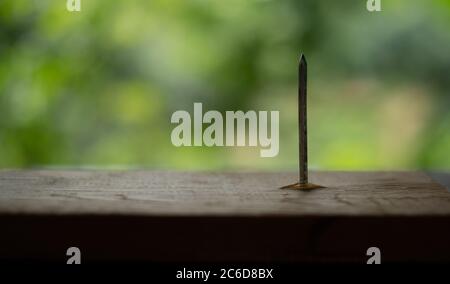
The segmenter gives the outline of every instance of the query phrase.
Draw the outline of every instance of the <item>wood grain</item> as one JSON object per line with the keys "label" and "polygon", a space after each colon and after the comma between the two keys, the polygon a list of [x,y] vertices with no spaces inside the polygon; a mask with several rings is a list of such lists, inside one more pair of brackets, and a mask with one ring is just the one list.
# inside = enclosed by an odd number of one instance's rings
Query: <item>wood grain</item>
{"label": "wood grain", "polygon": [[310,215],[325,216],[345,215],[350,216],[399,216],[450,215],[450,193],[424,173],[416,172],[310,172],[311,182],[327,187],[309,191],[281,190],[281,186],[296,182],[296,173],[207,173],[146,171],[70,171],[28,170],[26,171],[0,171],[0,214],[103,214],[193,216],[230,216],[235,215],[242,216],[279,215],[302,216]]}
{"label": "wood grain", "polygon": [[24,171],[0,171],[0,261],[28,261],[65,263],[67,247],[76,246],[82,250],[82,263],[115,262],[265,262],[269,263],[302,262],[345,262],[366,263],[366,249],[372,246],[380,247],[382,254],[382,262],[450,262],[450,193],[424,173],[412,172],[310,172],[311,182],[328,187],[310,191],[281,190],[279,187],[295,182],[297,177],[295,173],[208,173],[141,171],[72,171],[28,170]]}

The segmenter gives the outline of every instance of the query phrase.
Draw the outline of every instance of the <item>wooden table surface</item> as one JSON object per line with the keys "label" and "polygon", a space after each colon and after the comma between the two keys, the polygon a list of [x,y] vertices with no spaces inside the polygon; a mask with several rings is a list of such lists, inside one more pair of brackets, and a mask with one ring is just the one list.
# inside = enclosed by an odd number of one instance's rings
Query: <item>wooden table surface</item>
{"label": "wooden table surface", "polygon": [[145,171],[108,171],[2,170],[0,174],[0,227],[4,229],[0,237],[0,259],[64,261],[66,247],[78,245],[85,250],[89,261],[117,260],[146,261],[364,261],[366,248],[379,245],[388,261],[450,261],[450,193],[427,174],[419,172],[310,172],[310,181],[326,188],[307,191],[280,189],[280,187],[295,182],[297,177],[295,173],[212,173]]}

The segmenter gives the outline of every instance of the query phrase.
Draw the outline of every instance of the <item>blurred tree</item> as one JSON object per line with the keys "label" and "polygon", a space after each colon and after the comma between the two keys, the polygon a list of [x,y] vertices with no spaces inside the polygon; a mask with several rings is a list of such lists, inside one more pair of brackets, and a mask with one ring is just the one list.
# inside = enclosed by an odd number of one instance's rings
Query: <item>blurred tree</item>
{"label": "blurred tree", "polygon": [[[427,1],[413,0],[383,1],[383,12],[368,13],[364,1],[286,0],[275,1],[135,0],[119,1],[97,0],[84,1],[81,13],[70,13],[60,0],[1,0],[0,5],[0,167],[61,166],[144,167],[187,169],[217,169],[222,168],[283,169],[296,167],[296,142],[296,63],[301,52],[307,53],[310,64],[310,124],[311,162],[315,167],[333,169],[388,169],[435,168],[450,169],[450,121],[449,110],[450,35],[447,31],[450,23],[450,3],[443,0]],[[206,108],[222,110],[281,110],[280,155],[275,159],[261,159],[255,150],[244,148],[174,148],[170,142],[170,114],[177,109],[191,110],[196,101],[203,102]]]}

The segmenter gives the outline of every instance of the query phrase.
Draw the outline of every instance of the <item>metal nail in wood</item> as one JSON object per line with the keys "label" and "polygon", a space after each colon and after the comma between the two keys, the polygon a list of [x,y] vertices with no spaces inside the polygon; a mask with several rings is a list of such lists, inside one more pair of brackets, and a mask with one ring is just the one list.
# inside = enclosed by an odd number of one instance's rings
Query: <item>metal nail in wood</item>
{"label": "metal nail in wood", "polygon": [[307,143],[307,64],[305,56],[302,54],[299,62],[298,79],[298,124],[299,146],[299,182],[297,183],[282,187],[282,189],[304,189],[306,190],[320,188],[324,188],[318,185],[312,184],[308,182],[308,166]]}

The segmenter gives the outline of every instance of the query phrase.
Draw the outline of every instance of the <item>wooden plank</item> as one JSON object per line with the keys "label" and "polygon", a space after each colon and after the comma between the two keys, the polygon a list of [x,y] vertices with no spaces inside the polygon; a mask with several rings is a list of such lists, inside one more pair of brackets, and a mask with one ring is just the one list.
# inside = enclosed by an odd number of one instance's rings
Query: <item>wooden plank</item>
{"label": "wooden plank", "polygon": [[434,181],[440,184],[448,190],[446,191],[450,191],[450,173],[442,172],[438,172],[432,171],[434,172],[427,172],[428,175],[433,178]]}
{"label": "wooden plank", "polygon": [[241,262],[266,262],[272,264],[287,262],[352,262],[364,264],[367,259],[366,250],[373,246],[380,248],[383,263],[412,261],[419,262],[450,261],[449,229],[450,223],[448,218],[440,217],[358,217],[354,216],[332,217],[316,217],[312,216],[298,217],[287,216],[279,217],[218,217],[131,216],[85,215],[16,215],[12,216],[0,216],[0,225],[3,232],[0,236],[0,260],[50,261],[65,264],[67,247],[77,246],[82,250],[82,263],[109,262],[230,262],[235,264]]}
{"label": "wooden plank", "polygon": [[0,261],[46,261],[65,263],[67,247],[76,246],[82,250],[83,264],[106,261],[165,262],[266,262],[273,263],[296,262],[350,262],[365,263],[367,247],[375,246],[381,249],[383,262],[396,261],[450,261],[450,193],[425,174],[416,172],[313,172],[310,176],[312,182],[323,185],[328,188],[309,191],[282,190],[278,188],[296,180],[296,173],[191,173],[147,171],[62,171],[33,170],[29,171],[0,171],[0,227],[4,233],[0,234]]}
{"label": "wooden plank", "polygon": [[296,173],[204,173],[141,171],[63,171],[29,170],[27,171],[0,171],[0,214],[116,214],[193,216],[222,215],[256,216],[261,215],[282,215],[301,216],[305,215],[330,216],[340,215],[375,216],[406,215],[450,215],[450,193],[424,173],[416,172],[311,172],[310,178],[312,182],[327,187],[310,191],[283,190],[278,188],[296,180]]}

